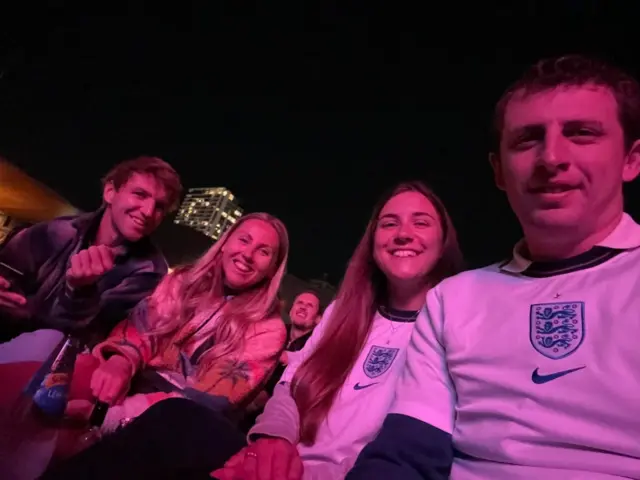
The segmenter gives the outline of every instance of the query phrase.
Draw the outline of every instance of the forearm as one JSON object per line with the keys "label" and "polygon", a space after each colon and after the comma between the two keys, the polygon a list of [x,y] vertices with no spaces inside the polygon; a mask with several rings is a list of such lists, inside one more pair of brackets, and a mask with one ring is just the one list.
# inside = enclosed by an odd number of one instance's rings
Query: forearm
{"label": "forearm", "polygon": [[128,361],[134,373],[141,370],[151,359],[154,353],[153,344],[153,339],[138,331],[136,327],[128,320],[126,320],[116,327],[106,340],[98,344],[93,350],[93,354],[102,364],[114,356],[120,356]]}
{"label": "forearm", "polygon": [[[101,332],[103,338],[120,322],[134,312],[137,306],[144,302],[147,297],[151,294],[161,278],[159,275],[151,273],[138,273],[124,279],[117,285],[112,288],[102,291],[98,288],[98,283],[77,288],[73,288],[65,282],[51,310],[52,321],[58,322],[62,326],[70,328],[84,328],[88,326],[93,331]],[[143,323],[136,320],[136,325]]]}
{"label": "forearm", "polygon": [[49,324],[58,328],[83,328],[90,324],[96,317],[100,311],[101,303],[100,293],[95,285],[74,289],[65,283],[61,288],[61,290],[45,320]]}
{"label": "forearm", "polygon": [[348,475],[346,480],[370,480],[396,478],[410,480],[448,480],[453,459],[453,452],[451,435],[433,426],[409,416],[397,414],[391,414],[387,416],[378,437],[363,449],[354,467]]}
{"label": "forearm", "polygon": [[296,403],[290,393],[290,385],[286,385],[278,384],[274,390],[274,394],[267,403],[263,412],[258,418],[254,426],[249,433],[249,439],[251,440],[261,435],[271,436],[286,439],[294,445],[298,443],[299,433],[299,414]]}

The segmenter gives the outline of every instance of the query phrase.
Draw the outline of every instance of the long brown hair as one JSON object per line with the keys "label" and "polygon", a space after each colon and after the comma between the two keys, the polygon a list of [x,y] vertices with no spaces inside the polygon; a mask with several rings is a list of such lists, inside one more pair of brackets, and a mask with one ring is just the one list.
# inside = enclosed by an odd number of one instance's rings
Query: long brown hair
{"label": "long brown hair", "polygon": [[225,304],[220,319],[216,322],[211,334],[216,340],[215,346],[205,354],[203,361],[209,361],[235,350],[242,341],[249,326],[253,323],[279,313],[278,289],[285,272],[289,249],[289,241],[286,228],[281,221],[267,213],[253,213],[242,217],[193,265],[178,268],[171,274],[166,276],[157,288],[150,300],[150,318],[153,328],[149,334],[161,342],[170,339],[193,318],[199,315],[205,317],[224,302],[224,274],[221,261],[222,249],[228,239],[241,224],[252,219],[262,220],[273,226],[278,236],[279,243],[273,269],[268,277],[255,286],[237,294]]}
{"label": "long brown hair", "polygon": [[423,182],[413,181],[399,184],[382,197],[375,207],[365,232],[349,262],[345,275],[337,295],[334,307],[321,338],[314,352],[306,359],[295,373],[292,383],[292,394],[300,414],[300,442],[309,445],[314,443],[319,426],[326,417],[339,391],[353,367],[368,337],[377,306],[381,298],[386,292],[386,278],[377,266],[373,257],[373,238],[381,210],[392,197],[407,191],[414,191],[423,194],[437,210],[443,233],[443,245],[441,257],[428,275],[430,284],[434,285],[443,279],[459,272],[462,267],[462,256],[452,222],[441,200]]}

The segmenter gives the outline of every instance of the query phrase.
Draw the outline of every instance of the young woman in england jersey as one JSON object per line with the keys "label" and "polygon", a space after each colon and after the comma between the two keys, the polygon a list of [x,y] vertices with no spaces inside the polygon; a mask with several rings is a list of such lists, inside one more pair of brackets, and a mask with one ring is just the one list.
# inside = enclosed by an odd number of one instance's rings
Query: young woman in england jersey
{"label": "young woman in england jersey", "polygon": [[355,461],[360,451],[377,433],[389,408],[415,320],[422,314],[427,291],[439,281],[460,271],[462,258],[452,223],[441,201],[421,182],[410,182],[398,185],[382,198],[375,208],[366,230],[351,259],[335,301],[327,309],[320,323],[300,354],[290,362],[265,410],[249,433],[249,445],[227,461],[224,467],[212,472],[212,477],[222,480],[263,478],[277,480],[342,480]]}

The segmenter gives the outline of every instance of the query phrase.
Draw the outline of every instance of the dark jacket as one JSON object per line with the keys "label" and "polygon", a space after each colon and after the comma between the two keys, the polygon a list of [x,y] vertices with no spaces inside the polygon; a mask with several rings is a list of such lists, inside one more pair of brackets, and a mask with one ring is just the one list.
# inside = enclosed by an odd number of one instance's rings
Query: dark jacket
{"label": "dark jacket", "polygon": [[[278,363],[277,367],[265,385],[264,390],[272,397],[274,390],[286,368],[286,365]],[[285,350],[291,352],[298,352],[303,348],[313,332],[312,330],[289,343]],[[288,333],[288,337],[290,337],[292,329],[292,324],[287,325]]]}
{"label": "dark jacket", "polygon": [[127,245],[125,253],[116,258],[114,268],[101,277],[94,285],[74,290],[66,286],[65,275],[72,255],[88,246],[95,237],[104,209],[72,217],[61,217],[48,222],[43,222],[13,233],[0,247],[0,261],[25,273],[19,286],[28,300],[29,318],[15,320],[23,332],[42,328],[54,328],[62,330],[83,332],[89,344],[102,339],[116,326],[139,301],[147,297],[155,288],[169,269],[164,257],[148,238]]}

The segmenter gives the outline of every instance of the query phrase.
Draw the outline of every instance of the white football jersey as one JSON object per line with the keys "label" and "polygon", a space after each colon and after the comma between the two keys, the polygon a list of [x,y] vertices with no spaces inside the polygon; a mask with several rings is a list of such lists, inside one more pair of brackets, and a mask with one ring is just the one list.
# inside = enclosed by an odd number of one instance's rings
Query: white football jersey
{"label": "white football jersey", "polygon": [[[380,428],[392,402],[396,387],[396,382],[405,360],[406,349],[416,318],[424,317],[424,308],[419,312],[409,312],[391,311],[391,315],[383,316],[381,312],[376,313],[369,337],[344,385],[340,391],[325,421],[320,425],[314,446],[297,445],[304,465],[304,480],[338,480],[344,478],[364,446],[373,439]],[[331,313],[331,305],[312,336],[283,374],[281,381],[290,382],[297,368],[314,349],[323,333],[325,321]],[[402,317],[405,321],[393,321],[386,317]]]}
{"label": "white football jersey", "polygon": [[452,480],[569,480],[640,479],[640,247],[640,227],[626,214],[614,232],[605,241],[585,254],[562,262],[535,263],[525,260],[516,250],[511,262],[466,272],[446,280],[427,294],[427,316],[418,318],[407,354],[406,367],[398,384],[398,396],[390,412],[407,415],[452,434],[456,455],[451,476]]}

